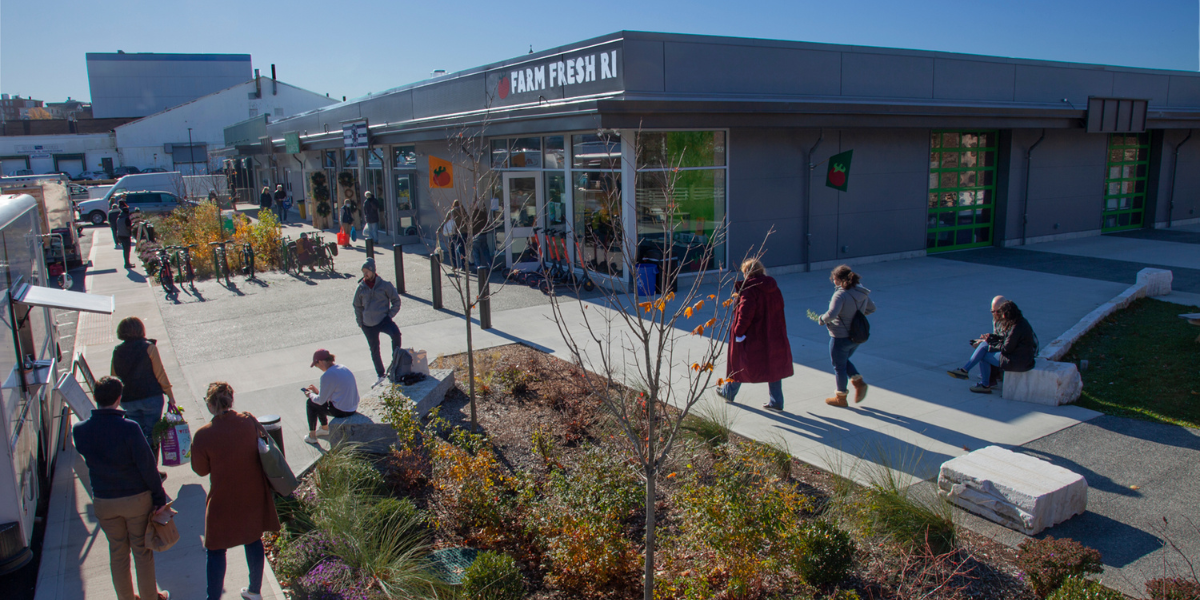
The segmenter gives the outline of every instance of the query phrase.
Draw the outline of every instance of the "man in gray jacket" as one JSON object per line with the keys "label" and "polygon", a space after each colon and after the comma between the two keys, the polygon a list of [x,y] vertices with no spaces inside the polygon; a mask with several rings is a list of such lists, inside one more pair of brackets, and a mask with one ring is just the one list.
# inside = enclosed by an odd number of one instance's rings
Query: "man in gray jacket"
{"label": "man in gray jacket", "polygon": [[353,304],[357,323],[364,333],[368,341],[378,379],[372,387],[378,386],[386,380],[385,367],[380,354],[380,333],[386,333],[391,339],[393,354],[401,345],[401,334],[393,319],[400,309],[400,298],[394,285],[377,276],[375,260],[369,258],[362,266],[363,277],[360,281],[353,299]]}

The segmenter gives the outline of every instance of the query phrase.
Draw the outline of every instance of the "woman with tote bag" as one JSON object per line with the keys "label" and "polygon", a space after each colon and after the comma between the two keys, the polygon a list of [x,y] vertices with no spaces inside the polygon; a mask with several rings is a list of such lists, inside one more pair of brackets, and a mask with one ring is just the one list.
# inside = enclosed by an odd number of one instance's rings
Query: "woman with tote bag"
{"label": "woman with tote bag", "polygon": [[210,477],[210,487],[206,503],[204,546],[207,551],[207,586],[208,600],[219,600],[223,588],[226,564],[226,550],[236,546],[244,546],[250,576],[249,587],[241,589],[241,596],[249,600],[260,599],[265,557],[262,534],[267,531],[280,531],[280,524],[276,511],[271,487],[263,470],[259,447],[260,437],[267,435],[253,414],[233,411],[234,391],[227,382],[214,382],[207,387],[206,402],[213,419],[195,433],[192,445],[192,468],[198,475]]}

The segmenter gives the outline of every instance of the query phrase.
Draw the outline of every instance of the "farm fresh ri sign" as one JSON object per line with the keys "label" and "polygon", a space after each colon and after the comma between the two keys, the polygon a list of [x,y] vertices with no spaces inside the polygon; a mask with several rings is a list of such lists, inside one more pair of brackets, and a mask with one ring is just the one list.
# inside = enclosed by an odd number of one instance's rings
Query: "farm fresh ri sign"
{"label": "farm fresh ri sign", "polygon": [[491,106],[503,106],[539,102],[620,91],[623,87],[622,50],[620,40],[588,48],[511,64],[488,71],[486,81],[488,99]]}

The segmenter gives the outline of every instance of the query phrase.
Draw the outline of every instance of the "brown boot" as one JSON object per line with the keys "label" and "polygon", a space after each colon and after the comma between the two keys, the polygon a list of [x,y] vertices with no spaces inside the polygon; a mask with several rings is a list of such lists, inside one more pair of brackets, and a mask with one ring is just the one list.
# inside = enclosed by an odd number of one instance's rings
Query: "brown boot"
{"label": "brown boot", "polygon": [[861,375],[855,375],[850,380],[850,382],[856,390],[855,398],[854,399],[855,403],[860,403],[866,398],[869,386],[864,381]]}
{"label": "brown boot", "polygon": [[831,406],[840,407],[848,407],[847,398],[847,392],[841,392],[839,391],[832,397],[825,399],[825,403]]}

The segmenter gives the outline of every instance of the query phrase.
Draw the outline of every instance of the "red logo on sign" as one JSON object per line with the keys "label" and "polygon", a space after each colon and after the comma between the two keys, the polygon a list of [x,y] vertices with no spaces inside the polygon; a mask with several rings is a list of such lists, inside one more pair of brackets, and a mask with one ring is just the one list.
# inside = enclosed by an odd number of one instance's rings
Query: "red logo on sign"
{"label": "red logo on sign", "polygon": [[500,99],[506,99],[510,92],[511,83],[508,77],[500,77],[498,84],[497,89]]}

